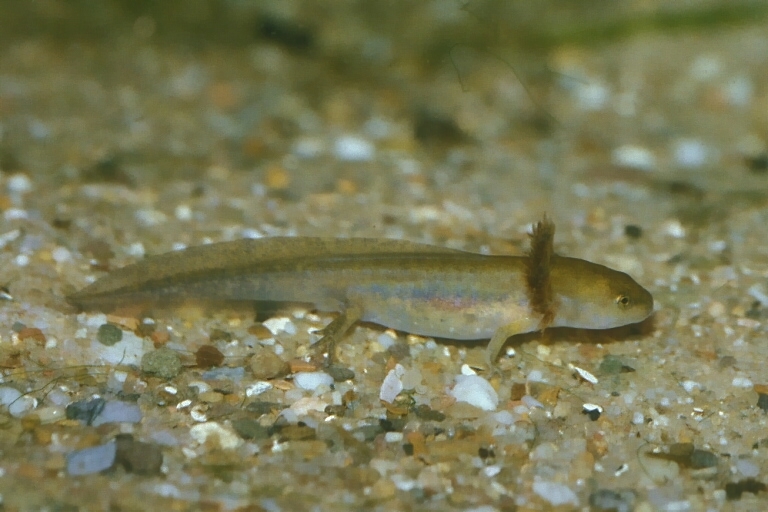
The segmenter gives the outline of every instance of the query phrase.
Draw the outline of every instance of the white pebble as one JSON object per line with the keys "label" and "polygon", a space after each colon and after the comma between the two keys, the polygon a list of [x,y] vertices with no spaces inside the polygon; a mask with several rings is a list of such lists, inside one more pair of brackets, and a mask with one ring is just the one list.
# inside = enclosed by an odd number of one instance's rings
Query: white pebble
{"label": "white pebble", "polygon": [[461,374],[464,375],[477,375],[477,371],[476,373],[468,364],[463,364],[461,367]]}
{"label": "white pebble", "polygon": [[66,262],[71,261],[72,258],[71,253],[68,249],[64,247],[59,246],[54,248],[51,254],[53,260],[58,263],[62,263]]}
{"label": "white pebble", "polygon": [[643,424],[645,420],[644,416],[641,412],[637,411],[633,413],[632,421],[633,424],[638,425],[639,425]]}
{"label": "white pebble", "polygon": [[10,176],[7,180],[6,185],[9,193],[14,194],[23,194],[28,192],[32,190],[32,183],[29,177],[24,174],[20,173]]}
{"label": "white pebble", "polygon": [[592,384],[597,384],[598,380],[595,376],[586,370],[576,366],[569,364],[569,368],[573,369],[582,379]]}
{"label": "white pebble", "polygon": [[500,424],[508,426],[513,424],[517,421],[517,417],[510,412],[511,411],[503,410],[498,412],[493,415],[494,420]]}
{"label": "white pebble", "polygon": [[289,334],[295,334],[297,329],[289,317],[273,317],[263,322],[264,327],[265,327],[271,331],[274,336],[282,332],[285,332]]}
{"label": "white pebble", "polygon": [[236,433],[216,422],[207,422],[194,425],[190,429],[190,435],[198,444],[205,444],[209,439],[218,439],[219,446],[223,449],[234,449],[240,446],[242,442]]}
{"label": "white pebble", "polygon": [[2,386],[0,389],[0,405],[3,405],[7,407],[15,401],[22,396],[22,393],[14,388],[6,386]]}
{"label": "white pebble", "polygon": [[674,238],[684,238],[686,235],[686,231],[682,224],[678,220],[674,219],[666,222],[662,224],[662,230],[665,234]]}
{"label": "white pebble", "polygon": [[544,378],[543,373],[539,370],[532,370],[527,376],[527,381],[530,382],[547,382]]}
{"label": "white pebble", "polygon": [[752,81],[745,76],[737,76],[729,80],[724,89],[726,98],[731,105],[743,107],[749,105],[753,99],[754,87]]}
{"label": "white pebble", "polygon": [[372,160],[375,154],[375,148],[373,144],[366,139],[357,136],[347,135],[339,137],[335,142],[334,147],[334,155],[340,160],[357,162],[368,161]]}
{"label": "white pebble", "polygon": [[126,251],[128,255],[136,258],[140,258],[144,257],[145,253],[145,248],[141,242],[135,242],[130,245]]}
{"label": "white pebble", "polygon": [[739,459],[736,463],[736,468],[740,474],[747,478],[754,478],[758,476],[760,472],[759,467],[754,463],[749,460],[745,459]]}
{"label": "white pebble", "polygon": [[766,294],[763,288],[760,284],[753,284],[747,291],[748,294],[758,301],[764,306],[768,305],[768,294]]}
{"label": "white pebble", "polygon": [[66,463],[67,473],[72,476],[86,475],[100,472],[110,468],[114,463],[116,455],[116,443],[112,441],[102,445],[87,448],[70,453],[67,457]]}
{"label": "white pebble", "polygon": [[476,375],[459,375],[455,377],[456,383],[450,393],[457,401],[467,403],[483,410],[491,411],[497,408],[499,400],[498,396],[496,392],[488,381],[481,377]]}
{"label": "white pebble", "polygon": [[307,416],[311,412],[324,412],[330,403],[317,397],[304,397],[297,400],[291,405],[289,409],[284,409],[282,412],[292,411],[293,415],[285,416],[288,420],[295,415],[296,419],[303,416]]}
{"label": "white pebble", "polygon": [[184,221],[188,221],[192,220],[193,214],[192,210],[189,205],[183,204],[178,204],[174,210],[174,215],[177,220]]}
{"label": "white pebble", "polygon": [[321,139],[312,137],[302,137],[294,142],[291,152],[298,157],[304,159],[312,159],[321,156],[325,149],[325,144]]}
{"label": "white pebble", "polygon": [[652,151],[642,146],[628,145],[624,145],[613,150],[612,155],[612,160],[615,165],[632,168],[644,171],[653,171],[656,167],[656,158]]}
{"label": "white pebble", "polygon": [[388,332],[390,331],[386,331],[377,336],[377,341],[381,347],[385,350],[387,350],[395,344],[396,340],[396,336],[394,337]]}
{"label": "white pebble", "polygon": [[333,378],[328,374],[324,372],[300,372],[294,375],[294,382],[299,388],[310,391],[314,391],[321,386],[325,386],[330,387],[333,383]]}
{"label": "white pebble", "polygon": [[379,399],[391,404],[397,396],[404,388],[400,377],[405,374],[405,369],[402,365],[398,364],[393,369],[389,371],[382,384],[380,390]]}
{"label": "white pebble", "polygon": [[707,81],[719,75],[722,69],[722,65],[719,58],[711,55],[701,55],[693,60],[689,69],[690,76],[695,79],[701,81]]}
{"label": "white pebble", "polygon": [[583,110],[599,110],[603,108],[608,100],[610,95],[608,88],[603,84],[596,82],[590,82],[585,84],[580,84],[577,86],[575,91],[579,105]]}
{"label": "white pebble", "polygon": [[706,163],[709,155],[709,150],[703,142],[697,139],[682,139],[676,142],[674,149],[674,158],[679,166],[687,168],[695,168],[700,167]]}
{"label": "white pebble", "polygon": [[701,384],[695,381],[689,380],[685,380],[687,381],[683,381],[682,385],[686,392],[688,393],[692,393],[695,389],[699,388],[700,389],[701,388]]}
{"label": "white pebble", "polygon": [[258,381],[250,385],[246,390],[246,396],[250,397],[259,395],[267,391],[273,387],[273,385],[266,381]]}
{"label": "white pebble", "polygon": [[574,491],[567,486],[561,483],[539,480],[535,480],[532,487],[534,492],[553,506],[569,505],[578,506],[578,498]]}
{"label": "white pebble", "polygon": [[186,386],[190,388],[196,388],[198,395],[204,393],[208,392],[212,390],[212,388],[207,382],[199,380],[191,381]]}
{"label": "white pebble", "polygon": [[749,378],[741,376],[736,376],[732,381],[732,386],[742,388],[753,388],[753,382]]}
{"label": "white pebble", "polygon": [[403,438],[403,433],[401,432],[387,432],[385,435],[385,441],[389,443],[398,443],[402,442]]}
{"label": "white pebble", "polygon": [[1,404],[7,407],[9,413],[14,417],[22,417],[37,406],[37,400],[29,395],[24,395],[13,387],[3,386],[0,389],[0,404]]}
{"label": "white pebble", "polygon": [[27,211],[23,209],[17,208],[8,208],[3,214],[4,219],[8,221],[15,220],[26,220],[29,215]]}
{"label": "white pebble", "polygon": [[154,227],[167,221],[167,215],[160,211],[148,208],[136,210],[133,217],[139,224],[145,227]]}

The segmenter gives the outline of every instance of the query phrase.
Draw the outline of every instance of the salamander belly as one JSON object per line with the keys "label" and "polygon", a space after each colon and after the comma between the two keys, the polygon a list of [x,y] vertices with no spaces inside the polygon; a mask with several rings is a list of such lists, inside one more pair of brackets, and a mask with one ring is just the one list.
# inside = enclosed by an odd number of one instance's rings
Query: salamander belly
{"label": "salamander belly", "polygon": [[368,321],[413,334],[462,340],[490,338],[499,327],[517,321],[527,316],[528,306],[526,297],[521,293],[489,293],[481,294],[471,289],[466,293],[450,293],[438,284],[437,289],[419,288],[413,285],[401,285],[383,289],[373,290],[369,289],[364,293],[350,293],[351,302],[362,305],[364,321]]}

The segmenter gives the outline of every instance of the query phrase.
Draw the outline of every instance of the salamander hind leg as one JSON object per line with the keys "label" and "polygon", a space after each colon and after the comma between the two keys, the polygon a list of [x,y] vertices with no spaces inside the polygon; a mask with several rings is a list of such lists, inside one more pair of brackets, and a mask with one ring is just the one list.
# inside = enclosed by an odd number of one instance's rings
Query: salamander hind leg
{"label": "salamander hind leg", "polygon": [[525,327],[531,322],[527,317],[514,322],[502,326],[497,329],[486,348],[485,357],[487,367],[492,374],[500,373],[495,363],[501,349],[510,337],[525,331]]}
{"label": "salamander hind leg", "polygon": [[327,350],[329,363],[335,359],[335,351],[336,345],[344,336],[348,332],[350,328],[362,318],[363,314],[362,308],[353,306],[348,308],[323,329],[318,332],[323,335],[313,346],[316,355],[320,355]]}

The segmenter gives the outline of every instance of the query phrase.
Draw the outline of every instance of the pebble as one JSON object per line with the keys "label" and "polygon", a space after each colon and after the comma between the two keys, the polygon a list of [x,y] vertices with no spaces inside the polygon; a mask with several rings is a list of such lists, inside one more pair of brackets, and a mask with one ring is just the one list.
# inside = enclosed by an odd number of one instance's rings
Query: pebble
{"label": "pebble", "polygon": [[219,445],[222,449],[229,450],[238,448],[242,442],[236,433],[216,422],[211,421],[194,425],[190,429],[190,435],[198,444],[205,444],[209,439],[213,439],[217,440]]}
{"label": "pebble", "polygon": [[305,397],[297,400],[287,409],[282,410],[282,415],[288,419],[292,419],[284,413],[292,412],[298,420],[299,417],[306,416],[312,411],[319,412],[324,412],[329,404],[328,402],[317,397]]}
{"label": "pebble", "polygon": [[202,377],[205,380],[228,380],[234,382],[240,382],[245,375],[245,370],[243,366],[233,367],[234,368],[224,367],[219,367],[203,372]]}
{"label": "pebble", "polygon": [[131,434],[118,434],[115,439],[116,450],[115,457],[115,463],[121,466],[129,473],[134,473],[142,475],[157,475],[161,474],[163,459],[162,453],[158,444],[136,441]]}
{"label": "pebble", "polygon": [[332,364],[324,370],[332,377],[335,382],[342,382],[354,379],[355,375],[354,371],[344,366],[336,364]]}
{"label": "pebble", "polygon": [[253,375],[256,379],[265,380],[269,380],[288,374],[288,364],[280,358],[272,349],[262,349],[253,356],[250,360],[250,367]]}
{"label": "pebble", "polygon": [[340,160],[345,161],[358,162],[369,161],[373,159],[375,154],[375,146],[369,141],[361,137],[349,135],[345,135],[336,139],[334,145],[333,154]]}
{"label": "pebble", "polygon": [[73,402],[66,406],[65,414],[67,419],[72,419],[82,421],[86,423],[86,425],[91,425],[94,420],[102,411],[106,403],[105,399],[98,397],[91,400],[81,400]]}
{"label": "pebble", "polygon": [[103,345],[108,346],[112,346],[121,341],[123,334],[122,330],[115,325],[106,323],[99,326],[97,333],[97,340]]}
{"label": "pebble", "polygon": [[105,403],[103,408],[99,414],[94,418],[91,424],[97,426],[109,423],[137,423],[141,421],[142,417],[141,411],[138,404],[129,402],[119,401],[110,401]]}
{"label": "pebble", "polygon": [[162,348],[149,352],[142,357],[141,364],[141,370],[145,373],[157,376],[163,379],[169,380],[177,376],[180,372],[182,368],[181,360],[178,354],[173,350],[166,348]]}
{"label": "pebble", "polygon": [[294,375],[294,382],[299,388],[310,391],[313,391],[322,386],[330,387],[334,381],[330,375],[324,372],[301,372]]}
{"label": "pebble", "polygon": [[534,492],[547,502],[554,506],[570,505],[574,506],[578,506],[578,498],[574,491],[565,485],[555,482],[540,480],[535,480],[532,487]]}
{"label": "pebble", "polygon": [[486,379],[476,375],[458,375],[455,379],[456,383],[450,393],[458,402],[464,402],[486,411],[494,410],[498,407],[499,399],[497,393]]}
{"label": "pebble", "polygon": [[732,381],[732,386],[740,388],[753,388],[753,383],[749,378],[742,376],[735,376]]}
{"label": "pebble", "polygon": [[197,366],[204,369],[221,366],[224,360],[224,355],[215,345],[202,345],[196,352],[195,354]]}
{"label": "pebble", "polygon": [[702,166],[706,163],[709,156],[709,149],[703,142],[697,139],[682,139],[676,142],[674,149],[674,158],[679,166],[687,168],[697,168]]}
{"label": "pebble", "polygon": [[592,510],[598,511],[625,512],[632,512],[635,508],[636,495],[634,491],[626,489],[617,491],[608,489],[600,489],[589,495],[589,504]]}
{"label": "pebble", "polygon": [[45,406],[47,407],[42,407],[36,410],[35,413],[40,420],[41,424],[48,424],[56,422],[65,418],[65,408],[58,406]]}
{"label": "pebble", "polygon": [[384,379],[380,388],[379,399],[391,404],[400,392],[405,388],[400,378],[405,374],[405,369],[402,365],[398,364],[394,368],[390,370]]}
{"label": "pebble", "polygon": [[616,165],[635,169],[643,171],[653,171],[657,165],[655,156],[652,151],[645,147],[632,145],[624,145],[613,150],[612,155],[612,162]]}
{"label": "pebble", "polygon": [[259,381],[254,383],[246,388],[246,396],[249,397],[257,396],[273,388],[273,386],[271,383],[264,381]]}
{"label": "pebble", "polygon": [[736,463],[736,468],[741,475],[748,478],[753,478],[758,476],[760,472],[760,467],[751,461],[744,459],[739,459]]}
{"label": "pebble", "polygon": [[9,414],[14,417],[22,417],[37,406],[37,400],[31,396],[23,394],[14,388],[6,386],[0,386],[0,404],[5,405],[8,409]]}
{"label": "pebble", "polygon": [[117,449],[116,442],[110,441],[108,443],[75,451],[69,454],[66,459],[66,465],[67,473],[72,476],[81,476],[100,472],[108,469],[113,466],[116,457]]}
{"label": "pebble", "polygon": [[32,190],[32,182],[26,174],[19,173],[9,176],[6,182],[7,190],[12,194],[24,194]]}
{"label": "pebble", "polygon": [[284,332],[290,335],[296,334],[297,330],[296,326],[289,317],[275,317],[264,321],[262,325],[268,329],[274,335]]}
{"label": "pebble", "polygon": [[57,263],[61,263],[68,262],[72,260],[72,256],[70,251],[64,247],[58,246],[51,251],[51,256],[53,260]]}
{"label": "pebble", "polygon": [[269,437],[269,428],[261,425],[260,423],[253,419],[249,418],[242,418],[231,421],[231,423],[233,428],[240,437],[247,440],[261,440]]}

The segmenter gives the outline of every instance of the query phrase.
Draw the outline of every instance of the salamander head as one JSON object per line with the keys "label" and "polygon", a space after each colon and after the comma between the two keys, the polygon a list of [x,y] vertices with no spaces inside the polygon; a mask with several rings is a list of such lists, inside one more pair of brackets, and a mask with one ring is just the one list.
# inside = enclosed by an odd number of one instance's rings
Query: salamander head
{"label": "salamander head", "polygon": [[653,297],[649,292],[628,275],[601,265],[574,258],[556,257],[552,263],[552,286],[557,303],[557,309],[552,326],[561,326],[591,329],[607,329],[639,322],[647,318],[653,311]]}

